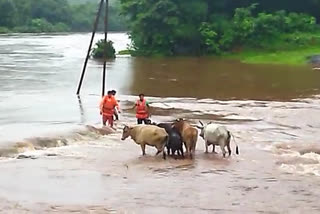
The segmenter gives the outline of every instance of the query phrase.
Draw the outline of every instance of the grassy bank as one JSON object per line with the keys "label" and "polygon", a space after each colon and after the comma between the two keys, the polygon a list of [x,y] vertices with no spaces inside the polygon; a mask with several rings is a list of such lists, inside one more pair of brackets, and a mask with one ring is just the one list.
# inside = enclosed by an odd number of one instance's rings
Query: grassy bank
{"label": "grassy bank", "polygon": [[313,46],[300,47],[296,49],[286,50],[267,51],[261,50],[244,50],[240,52],[236,53],[226,54],[222,57],[233,59],[239,59],[242,63],[257,64],[279,64],[298,65],[302,65],[307,64],[307,57],[313,55],[320,54],[320,45],[316,45]]}
{"label": "grassy bank", "polygon": [[[320,54],[320,43],[319,45],[300,47],[295,49],[285,50],[280,50],[268,51],[261,49],[247,49],[234,53],[227,53],[223,54],[218,58],[225,59],[232,59],[239,60],[244,63],[251,64],[272,64],[295,65],[304,65],[308,64],[308,57],[314,55]],[[118,55],[130,55],[130,50],[123,50],[118,52]]]}

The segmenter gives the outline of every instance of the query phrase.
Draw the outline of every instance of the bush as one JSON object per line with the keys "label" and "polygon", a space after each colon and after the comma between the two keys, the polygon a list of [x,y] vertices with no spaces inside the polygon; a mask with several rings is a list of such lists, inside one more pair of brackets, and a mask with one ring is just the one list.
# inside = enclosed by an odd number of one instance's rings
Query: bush
{"label": "bush", "polygon": [[[95,46],[92,51],[92,57],[96,59],[102,59],[104,54],[104,51],[105,43],[103,39],[100,39],[95,45]],[[113,42],[111,41],[107,41],[106,47],[107,51],[106,56],[107,59],[113,59],[117,56],[115,54],[115,50],[113,46]]]}
{"label": "bush", "polygon": [[202,23],[199,30],[201,35],[201,45],[205,47],[205,49],[204,53],[217,54],[220,52],[220,49],[218,41],[218,34],[212,26],[208,23]]}
{"label": "bush", "polygon": [[56,32],[68,32],[72,29],[67,25],[65,24],[60,22],[60,23],[55,24],[53,27],[53,31]]}
{"label": "bush", "polygon": [[5,34],[10,33],[10,30],[8,28],[4,27],[1,27],[0,25],[0,34]]}
{"label": "bush", "polygon": [[32,19],[30,25],[29,25],[32,32],[38,33],[45,32],[53,32],[53,25],[45,19],[43,18],[39,19]]}
{"label": "bush", "polygon": [[128,50],[122,50],[117,53],[120,55],[130,55],[132,51],[127,49]]}
{"label": "bush", "polygon": [[210,18],[210,22],[203,22],[199,28],[202,52],[204,54],[219,54],[225,51],[230,51],[232,48],[242,46],[269,49],[274,47],[272,46],[281,45],[291,47],[294,45],[298,45],[298,46],[311,44],[316,39],[304,36],[303,32],[313,32],[318,29],[315,18],[306,14],[294,13],[287,13],[284,11],[278,11],[274,13],[259,13],[254,15],[253,11],[256,7],[255,3],[248,8],[236,8],[234,15],[231,19],[221,16],[213,16]]}
{"label": "bush", "polygon": [[26,26],[20,26],[13,28],[13,32],[26,33],[35,33],[54,32],[66,32],[70,31],[70,29],[66,24],[62,23],[58,23],[54,25],[44,19],[34,19],[30,21],[30,23]]}

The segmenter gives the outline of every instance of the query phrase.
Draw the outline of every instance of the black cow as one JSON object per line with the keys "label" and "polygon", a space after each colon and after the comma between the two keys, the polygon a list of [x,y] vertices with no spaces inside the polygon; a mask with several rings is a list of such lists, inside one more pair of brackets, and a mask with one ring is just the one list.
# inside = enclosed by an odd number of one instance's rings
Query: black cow
{"label": "black cow", "polygon": [[166,144],[168,154],[170,155],[170,152],[173,156],[177,152],[178,155],[184,157],[183,147],[182,138],[179,132],[174,128],[173,128],[171,123],[160,123],[155,125],[159,126],[157,127],[163,128],[165,129],[169,136],[169,140],[167,146]]}

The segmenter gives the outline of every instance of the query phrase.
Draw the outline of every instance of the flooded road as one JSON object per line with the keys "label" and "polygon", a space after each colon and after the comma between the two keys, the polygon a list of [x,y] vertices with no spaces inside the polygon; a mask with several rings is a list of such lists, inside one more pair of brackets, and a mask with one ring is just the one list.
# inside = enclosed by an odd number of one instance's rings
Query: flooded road
{"label": "flooded road", "polygon": [[[234,61],[225,61],[213,58],[165,58],[151,59],[120,56],[115,60],[108,62],[107,87],[118,91],[123,114],[115,132],[101,128],[98,108],[102,66],[100,62],[90,61],[80,101],[74,96],[90,34],[68,34],[63,35],[0,35],[0,213],[196,213],[319,213],[320,140],[320,73],[306,66],[245,65]],[[200,120],[225,125],[233,133],[240,148],[240,155],[223,159],[219,149],[217,154],[204,154],[204,142],[199,138],[195,160],[177,160],[170,158],[165,161],[153,155],[157,152],[152,148],[147,148],[147,157],[142,157],[140,148],[130,140],[120,141],[121,130],[124,124],[134,124],[135,120],[133,112],[125,109],[131,108],[139,92],[144,92],[151,103],[154,121],[169,121],[182,117],[195,124]],[[127,48],[129,41],[125,33],[110,34],[117,51]]]}

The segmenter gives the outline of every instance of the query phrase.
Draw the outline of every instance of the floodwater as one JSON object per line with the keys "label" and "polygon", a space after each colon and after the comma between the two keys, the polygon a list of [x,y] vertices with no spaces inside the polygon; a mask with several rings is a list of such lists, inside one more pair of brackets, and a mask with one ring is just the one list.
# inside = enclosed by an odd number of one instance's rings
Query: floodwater
{"label": "floodwater", "polygon": [[[121,56],[108,63],[107,88],[117,90],[123,112],[115,133],[107,128],[101,128],[98,107],[101,88],[101,62],[90,60],[80,100],[75,94],[90,34],[68,34],[48,35],[16,34],[18,35],[0,35],[0,213],[304,213],[320,213],[320,205],[318,201],[320,195],[320,131],[320,72],[314,71],[308,66],[247,65],[237,62],[211,58],[162,58],[152,59]],[[169,121],[182,117],[195,124],[200,120],[226,125],[233,134],[240,147],[240,155],[223,159],[219,149],[217,154],[204,154],[204,141],[199,138],[195,160],[169,158],[165,161],[154,155],[156,151],[152,148],[147,148],[147,156],[142,158],[140,148],[130,140],[120,141],[122,125],[135,123],[134,114],[129,109],[140,92],[144,92],[151,103],[154,121]],[[118,51],[126,48],[129,43],[127,35],[123,33],[114,33],[109,35]]]}

